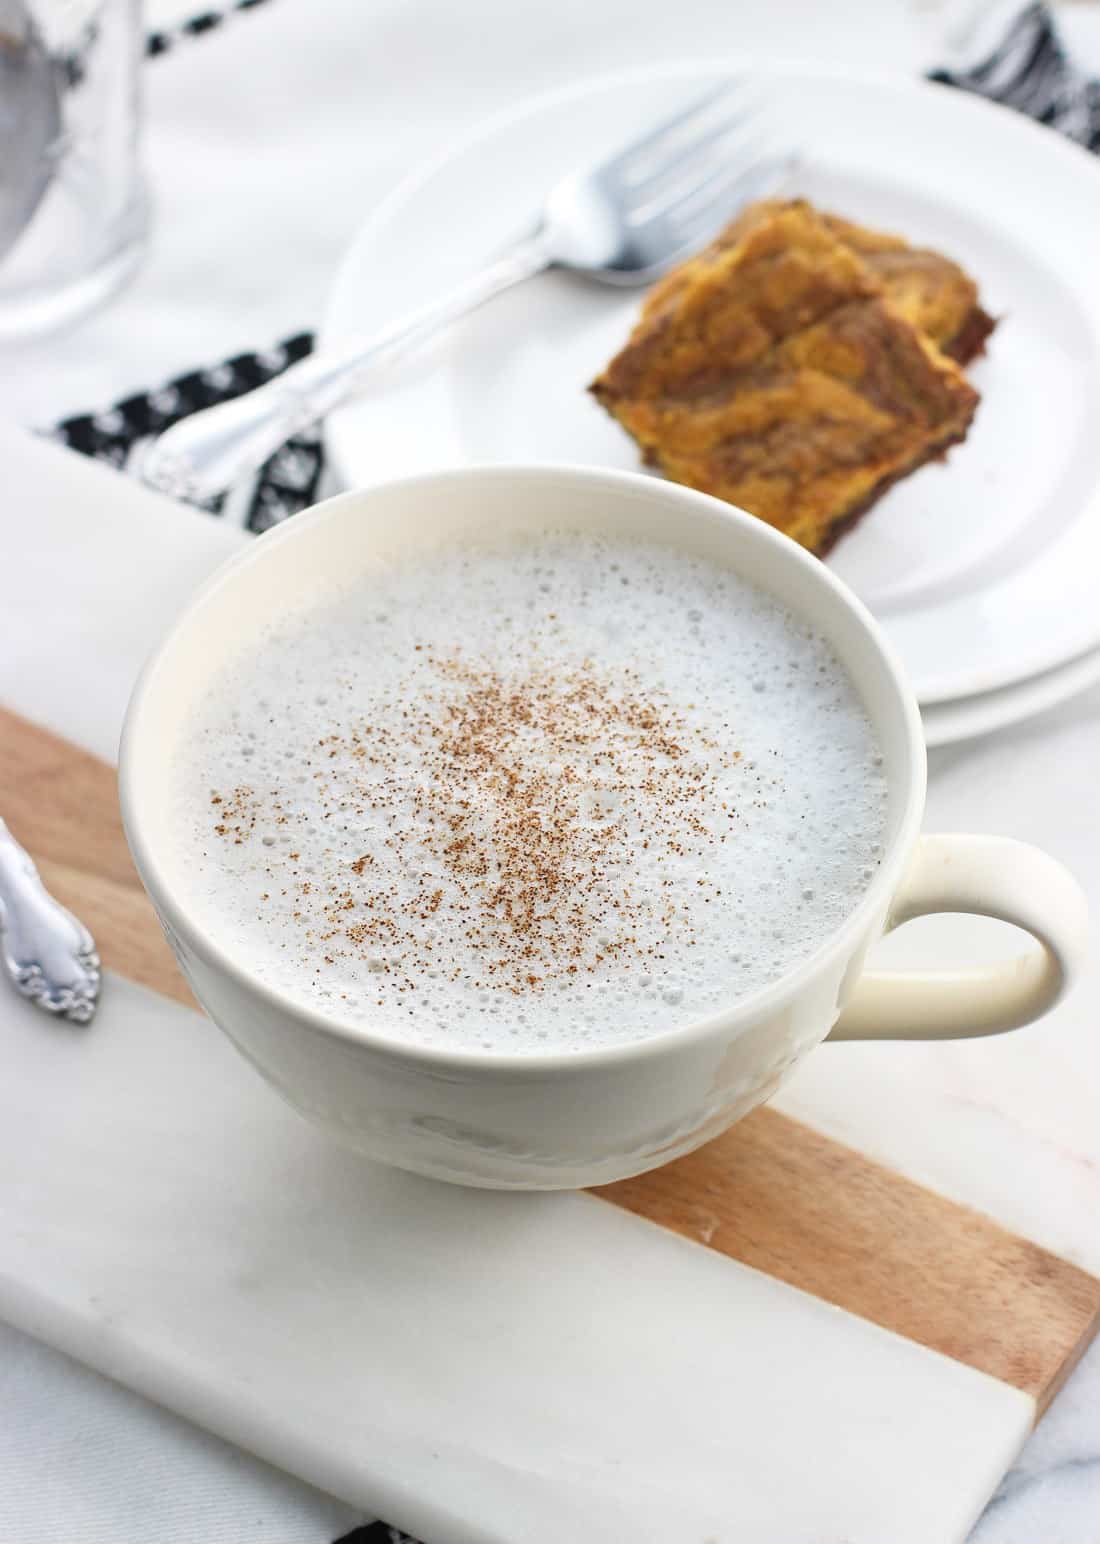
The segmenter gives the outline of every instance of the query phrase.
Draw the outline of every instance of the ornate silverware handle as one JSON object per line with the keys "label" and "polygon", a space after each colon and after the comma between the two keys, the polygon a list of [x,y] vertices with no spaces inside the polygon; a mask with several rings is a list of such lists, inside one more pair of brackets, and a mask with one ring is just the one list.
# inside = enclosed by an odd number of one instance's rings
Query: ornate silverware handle
{"label": "ornate silverware handle", "polygon": [[48,893],[32,860],[0,818],[0,961],[16,988],[44,1010],[78,1023],[89,1023],[95,1011],[100,989],[100,963],[92,936],[85,926]]}
{"label": "ornate silverware handle", "polygon": [[420,342],[498,294],[549,266],[547,252],[537,232],[441,298],[367,339],[355,340],[341,348],[308,356],[271,381],[242,396],[195,413],[166,430],[146,448],[138,469],[145,484],[174,497],[202,501],[221,494],[246,469],[257,467],[295,434],[304,432],[359,389],[371,371],[404,349]]}

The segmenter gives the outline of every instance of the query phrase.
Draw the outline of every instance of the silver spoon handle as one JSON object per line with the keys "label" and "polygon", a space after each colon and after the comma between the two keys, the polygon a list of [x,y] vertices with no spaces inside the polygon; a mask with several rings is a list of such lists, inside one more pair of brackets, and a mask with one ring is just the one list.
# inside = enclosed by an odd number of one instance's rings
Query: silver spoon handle
{"label": "silver spoon handle", "polygon": [[175,497],[201,501],[212,498],[231,486],[242,472],[259,466],[291,437],[309,428],[357,390],[367,373],[399,350],[422,341],[505,290],[549,266],[549,255],[538,231],[447,294],[370,337],[336,350],[310,355],[255,391],[192,415],[165,431],[146,449],[139,471],[146,484]]}
{"label": "silver spoon handle", "polygon": [[0,818],[0,963],[17,989],[44,1010],[79,1023],[87,1023],[94,1014],[100,990],[100,962],[90,932],[46,890],[32,860]]}

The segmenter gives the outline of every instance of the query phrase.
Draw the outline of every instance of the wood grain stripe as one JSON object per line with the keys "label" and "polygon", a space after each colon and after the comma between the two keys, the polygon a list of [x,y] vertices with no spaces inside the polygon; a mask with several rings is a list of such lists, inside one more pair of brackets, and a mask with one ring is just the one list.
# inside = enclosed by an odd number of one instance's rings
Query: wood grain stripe
{"label": "wood grain stripe", "polygon": [[[772,1109],[763,1108],[698,1152],[655,1172],[600,1189],[602,1198],[1033,1395],[1041,1413],[1100,1325],[1100,1281],[1046,1250]],[[114,769],[59,738],[0,708],[0,807],[17,837],[37,859],[46,882],[93,929],[106,967],[180,1002],[194,1006],[133,869],[121,830]]]}
{"label": "wood grain stripe", "polygon": [[1100,1280],[971,1210],[923,1187],[766,1106],[699,1151],[660,1170],[601,1189],[599,1194],[649,1219],[1031,1394],[1042,1412],[1100,1326]]}

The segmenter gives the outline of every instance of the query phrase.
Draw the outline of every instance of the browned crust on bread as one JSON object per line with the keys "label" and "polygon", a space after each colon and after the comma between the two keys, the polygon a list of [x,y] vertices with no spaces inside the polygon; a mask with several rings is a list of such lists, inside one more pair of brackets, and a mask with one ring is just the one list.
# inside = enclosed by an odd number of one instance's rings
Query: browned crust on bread
{"label": "browned crust on bread", "polygon": [[830,230],[863,259],[882,284],[884,293],[949,356],[963,366],[979,355],[997,322],[980,305],[976,283],[957,262],[934,250],[913,246],[894,234],[871,230],[831,214],[821,215]]}
{"label": "browned crust on bread", "polygon": [[984,353],[987,339],[997,326],[997,320],[988,314],[981,306],[976,304],[968,314],[959,330],[951,340],[942,345],[944,352],[963,367]]}
{"label": "browned crust on bread", "polygon": [[[895,482],[964,438],[979,399],[954,360],[947,358],[913,318],[928,317],[965,347],[985,336],[968,278],[945,259],[845,225],[841,233],[804,201],[760,204],[746,211],[706,250],[674,271],[651,291],[629,341],[589,389],[637,442],[645,461],[675,480],[740,505],[818,553],[831,547]],[[852,230],[865,237],[873,257],[865,262],[849,238]]]}
{"label": "browned crust on bread", "polygon": [[799,209],[814,213],[834,236],[866,263],[887,297],[944,352],[963,366],[977,356],[997,322],[980,306],[977,284],[958,263],[938,251],[914,246],[895,233],[871,229],[832,213],[816,210],[806,200],[762,200],[747,207],[719,236],[713,246],[727,246],[783,209]]}
{"label": "browned crust on bread", "polygon": [[931,446],[916,459],[885,477],[868,493],[831,525],[821,544],[813,549],[818,557],[824,558],[831,552],[838,541],[856,527],[873,506],[897,483],[930,462],[945,459],[951,448],[965,440],[973,414],[973,410],[965,425],[958,431],[943,439],[939,444]]}

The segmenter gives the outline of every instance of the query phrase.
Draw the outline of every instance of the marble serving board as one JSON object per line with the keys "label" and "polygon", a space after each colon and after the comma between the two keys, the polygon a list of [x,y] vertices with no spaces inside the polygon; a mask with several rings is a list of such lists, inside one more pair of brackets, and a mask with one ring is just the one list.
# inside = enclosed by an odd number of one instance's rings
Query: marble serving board
{"label": "marble serving board", "polygon": [[961,1539],[1095,1327],[1100,1298],[1087,1247],[1049,1248],[898,1172],[906,1164],[877,1160],[820,1129],[838,1123],[837,1100],[821,1100],[822,1119],[764,1109],[701,1152],[657,1173],[589,1195],[518,1196],[459,1191],[385,1170],[340,1151],[285,1108],[191,1004],[133,874],[119,828],[110,755],[127,691],[144,653],[201,576],[242,538],[62,452],[0,431],[0,452],[20,479],[18,564],[0,570],[0,807],[53,886],[95,929],[107,969],[102,1012],[89,1031],[51,1023],[11,996],[0,998],[6,1076],[0,1086],[0,1315],[254,1452],[433,1543],[753,1539],[754,1544],[920,1544]]}

